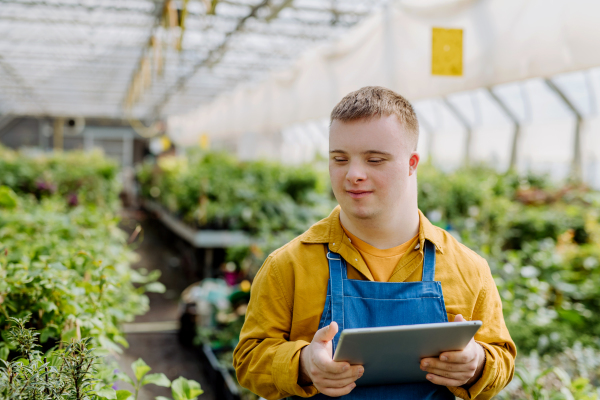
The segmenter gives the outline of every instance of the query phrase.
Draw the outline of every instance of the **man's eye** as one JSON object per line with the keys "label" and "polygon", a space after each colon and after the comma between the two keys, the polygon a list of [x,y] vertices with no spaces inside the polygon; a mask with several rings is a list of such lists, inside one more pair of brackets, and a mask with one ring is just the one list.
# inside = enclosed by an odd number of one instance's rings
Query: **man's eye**
{"label": "man's eye", "polygon": [[368,159],[369,163],[379,163],[383,162],[383,159],[369,159],[369,161]]}
{"label": "man's eye", "polygon": [[336,157],[333,159],[337,162],[342,162],[347,161],[347,159],[338,157]]}

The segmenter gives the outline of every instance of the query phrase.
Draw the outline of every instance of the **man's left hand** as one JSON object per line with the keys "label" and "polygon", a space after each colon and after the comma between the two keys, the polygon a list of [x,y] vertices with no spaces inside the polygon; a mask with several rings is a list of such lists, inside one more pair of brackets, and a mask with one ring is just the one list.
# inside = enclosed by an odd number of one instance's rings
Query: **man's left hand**
{"label": "man's left hand", "polygon": [[[437,385],[457,387],[464,385],[470,385],[479,379],[483,370],[485,358],[485,349],[472,339],[464,350],[447,352],[440,354],[439,358],[423,358],[420,365],[421,370],[429,372],[426,376],[428,380]],[[454,322],[461,322],[466,320],[459,313],[455,318]]]}

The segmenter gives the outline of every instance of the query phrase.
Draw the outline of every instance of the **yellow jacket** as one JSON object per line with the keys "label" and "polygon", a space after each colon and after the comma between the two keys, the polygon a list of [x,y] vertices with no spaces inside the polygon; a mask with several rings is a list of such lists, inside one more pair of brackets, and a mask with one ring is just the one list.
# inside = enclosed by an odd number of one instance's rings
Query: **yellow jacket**
{"label": "yellow jacket", "polygon": [[[346,236],[339,221],[339,205],[328,217],[315,224],[306,232],[271,254],[258,272],[252,286],[251,297],[239,343],[234,352],[234,364],[240,384],[253,392],[270,400],[293,396],[311,397],[319,392],[314,386],[298,386],[300,350],[309,344],[317,330],[325,302],[329,274],[325,244],[348,261],[348,279],[374,280],[372,275],[359,253]],[[448,387],[455,396],[465,399],[490,399],[506,386],[513,377],[516,348],[504,323],[501,301],[487,262],[481,257],[460,243],[446,231],[432,225],[420,211],[419,244],[404,255],[390,278],[390,282],[421,281],[424,240],[429,239],[437,248],[435,280],[441,282],[449,322],[460,313],[467,320],[482,320],[483,325],[474,337],[486,350],[486,362],[481,378],[469,388]]]}

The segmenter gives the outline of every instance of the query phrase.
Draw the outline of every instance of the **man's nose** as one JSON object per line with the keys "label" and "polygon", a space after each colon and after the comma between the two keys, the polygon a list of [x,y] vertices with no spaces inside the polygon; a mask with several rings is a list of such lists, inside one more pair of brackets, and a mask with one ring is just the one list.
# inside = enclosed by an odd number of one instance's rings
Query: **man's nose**
{"label": "man's nose", "polygon": [[358,182],[366,180],[366,174],[364,168],[360,163],[356,162],[351,162],[347,173],[346,178],[350,183],[354,184]]}

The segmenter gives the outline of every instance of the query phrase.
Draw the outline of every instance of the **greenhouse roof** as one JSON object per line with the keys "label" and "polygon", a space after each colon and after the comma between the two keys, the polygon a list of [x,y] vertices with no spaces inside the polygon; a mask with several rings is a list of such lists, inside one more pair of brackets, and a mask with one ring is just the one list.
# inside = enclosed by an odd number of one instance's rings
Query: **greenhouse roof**
{"label": "greenhouse roof", "polygon": [[284,68],[298,58],[299,54],[318,43],[342,34],[388,0],[126,0],[0,0],[0,114],[55,116],[92,116],[96,117],[153,119],[157,116],[184,113],[232,89],[239,83],[261,80],[269,71]]}

